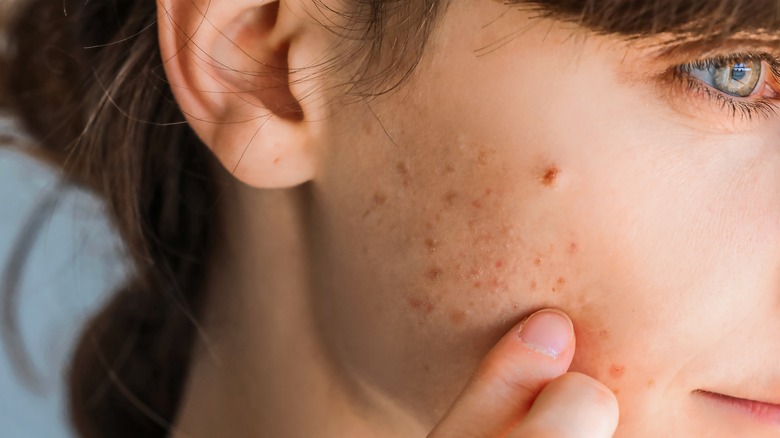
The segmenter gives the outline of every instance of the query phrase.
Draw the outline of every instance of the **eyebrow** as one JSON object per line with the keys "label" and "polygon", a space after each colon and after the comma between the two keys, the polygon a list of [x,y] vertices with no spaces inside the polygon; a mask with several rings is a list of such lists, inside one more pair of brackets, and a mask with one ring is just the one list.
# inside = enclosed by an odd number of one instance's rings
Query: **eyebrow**
{"label": "eyebrow", "polygon": [[600,33],[620,35],[631,38],[642,38],[665,34],[685,39],[723,39],[738,35],[760,36],[780,39],[780,0],[503,0],[506,4],[519,6],[536,12],[543,17],[573,22]]}

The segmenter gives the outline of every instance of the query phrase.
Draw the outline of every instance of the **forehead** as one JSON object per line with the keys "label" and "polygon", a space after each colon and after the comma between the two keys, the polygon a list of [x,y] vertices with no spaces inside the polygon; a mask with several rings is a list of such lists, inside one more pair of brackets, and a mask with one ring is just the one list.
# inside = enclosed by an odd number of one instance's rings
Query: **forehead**
{"label": "forehead", "polygon": [[688,36],[717,37],[727,37],[738,33],[761,34],[777,34],[780,30],[780,0],[504,0],[509,4],[516,5],[538,11],[541,15],[578,23],[597,32],[639,37],[665,33],[680,34]]}

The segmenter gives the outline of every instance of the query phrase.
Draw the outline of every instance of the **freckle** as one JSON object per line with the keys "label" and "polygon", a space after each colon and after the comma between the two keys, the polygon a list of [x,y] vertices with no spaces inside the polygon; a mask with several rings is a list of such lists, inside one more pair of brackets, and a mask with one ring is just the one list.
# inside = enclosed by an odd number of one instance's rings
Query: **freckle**
{"label": "freckle", "polygon": [[426,276],[429,280],[434,281],[438,280],[442,275],[443,273],[442,269],[438,267],[430,267],[426,273]]}
{"label": "freckle", "polygon": [[426,373],[431,371],[430,365],[429,364],[425,364],[424,366],[424,370]]}
{"label": "freckle", "polygon": [[569,246],[568,251],[571,254],[573,254],[577,252],[579,248],[576,242],[572,242]]}
{"label": "freckle", "polygon": [[482,204],[480,200],[475,200],[472,202],[472,206],[479,209],[480,208],[482,207]]}
{"label": "freckle", "polygon": [[277,158],[274,160],[274,164],[279,164],[281,160],[281,158]]}
{"label": "freckle", "polygon": [[536,259],[535,257],[534,264],[537,266],[541,266],[542,262],[542,259],[538,257]]}
{"label": "freckle", "polygon": [[530,285],[530,289],[532,290],[536,290],[537,286],[537,282],[534,280],[535,281],[531,281]]}
{"label": "freckle", "polygon": [[409,307],[415,310],[419,311],[425,315],[429,315],[434,309],[433,303],[428,300],[417,298],[411,297],[407,300]]}
{"label": "freckle", "polygon": [[451,322],[455,325],[459,325],[463,323],[465,321],[466,317],[466,312],[462,310],[455,310],[450,313],[449,318]]}
{"label": "freckle", "polygon": [[501,269],[504,265],[504,261],[500,259],[495,262],[495,266],[497,269]]}
{"label": "freckle", "polygon": [[541,179],[542,184],[549,186],[553,185],[556,181],[559,175],[560,171],[557,167],[553,166],[549,166],[546,170],[544,174]]}
{"label": "freckle", "polygon": [[557,279],[556,284],[556,285],[552,287],[552,292],[557,292],[561,290],[565,284],[566,282],[565,278],[561,277]]}
{"label": "freckle", "polygon": [[655,383],[654,379],[650,379],[647,383],[647,387],[652,387],[656,384]]}
{"label": "freckle", "polygon": [[431,238],[425,239],[425,243],[426,247],[430,253],[434,253],[437,249],[438,244],[438,240],[435,240]]}
{"label": "freckle", "polygon": [[614,364],[609,368],[609,373],[612,378],[617,378],[615,379],[622,377],[624,373],[624,366],[615,364]]}
{"label": "freckle", "polygon": [[444,199],[447,203],[450,206],[454,205],[455,200],[457,197],[457,193],[453,191],[449,191],[445,194]]}

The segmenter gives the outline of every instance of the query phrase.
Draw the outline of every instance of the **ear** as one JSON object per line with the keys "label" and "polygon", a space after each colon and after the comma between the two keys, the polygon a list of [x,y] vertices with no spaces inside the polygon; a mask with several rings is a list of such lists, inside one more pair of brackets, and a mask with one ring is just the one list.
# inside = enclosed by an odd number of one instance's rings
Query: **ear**
{"label": "ear", "polygon": [[312,90],[320,89],[311,80],[301,81],[289,72],[303,72],[307,63],[322,53],[323,49],[316,39],[303,37],[313,26],[303,18],[310,16],[292,0],[253,0],[158,0],[158,20],[160,45],[165,71],[177,103],[200,138],[210,148],[229,172],[248,185],[259,188],[291,187],[311,180],[315,173],[317,124],[309,121],[327,119],[320,114],[324,109],[322,105],[310,106],[302,100],[315,101]]}

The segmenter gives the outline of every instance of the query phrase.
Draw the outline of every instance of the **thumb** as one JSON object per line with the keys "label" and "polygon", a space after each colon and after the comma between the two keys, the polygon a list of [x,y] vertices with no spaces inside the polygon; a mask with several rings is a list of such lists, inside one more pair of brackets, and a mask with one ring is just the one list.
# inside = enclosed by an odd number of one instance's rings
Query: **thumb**
{"label": "thumb", "polygon": [[575,345],[573,326],[569,318],[562,312],[552,309],[544,309],[533,314],[506,334],[487,355],[463,391],[439,424],[428,438],[486,437],[501,436],[527,414],[537,396],[550,381],[566,373],[572,361]]}

